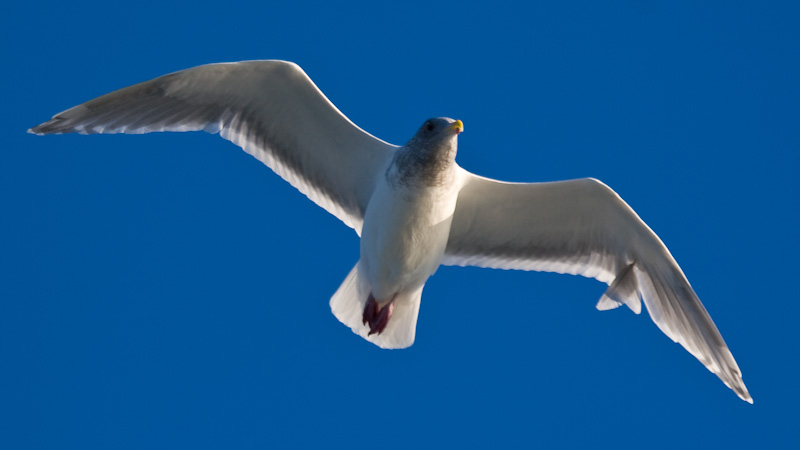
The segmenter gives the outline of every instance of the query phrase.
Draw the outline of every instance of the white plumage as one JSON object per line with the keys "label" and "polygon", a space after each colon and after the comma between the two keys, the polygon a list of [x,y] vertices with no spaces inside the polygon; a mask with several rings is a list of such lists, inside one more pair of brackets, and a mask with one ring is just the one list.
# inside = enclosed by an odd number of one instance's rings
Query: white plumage
{"label": "white plumage", "polygon": [[[675,260],[658,237],[614,191],[594,178],[548,183],[506,183],[473,175],[455,164],[457,134],[462,130],[460,120],[430,119],[404,147],[393,146],[362,131],[335,108],[296,64],[279,61],[253,61],[201,66],[170,74],[108,94],[53,116],[51,120],[28,131],[36,134],[81,133],[136,133],[202,130],[219,134],[244,149],[362,236],[360,259],[329,302],[337,318],[367,340],[385,348],[402,348],[413,344],[423,285],[440,264],[558,272],[594,277],[610,286],[596,306],[602,311],[625,304],[638,315],[643,301],[652,319],[665,334],[684,347],[745,401],[752,402],[738,367],[719,332]],[[368,300],[373,298],[382,308],[393,307],[384,329],[367,319]]]}

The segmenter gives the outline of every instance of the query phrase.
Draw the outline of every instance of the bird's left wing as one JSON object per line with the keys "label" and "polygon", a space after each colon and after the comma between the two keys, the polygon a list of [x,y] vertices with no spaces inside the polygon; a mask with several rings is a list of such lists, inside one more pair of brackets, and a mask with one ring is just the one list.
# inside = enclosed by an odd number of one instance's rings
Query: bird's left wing
{"label": "bird's left wing", "polygon": [[205,65],[173,73],[110,93],[56,115],[50,120],[28,131],[35,134],[84,133],[146,133],[158,131],[204,131],[216,133],[238,145],[268,166],[319,205],[360,233],[363,217],[378,175],[382,174],[391,159],[395,147],[368,134],[350,121],[328,100],[298,65],[282,61],[248,61],[244,62]]}
{"label": "bird's left wing", "polygon": [[636,314],[640,312],[642,298],[652,319],[667,336],[684,347],[744,400],[752,402],[737,364],[712,320],[674,259],[659,238],[613,190],[593,178],[545,183],[506,183],[477,176],[459,168],[461,185],[443,264],[556,272],[588,276],[607,283],[609,287],[597,305],[598,309],[611,309],[625,302]]}

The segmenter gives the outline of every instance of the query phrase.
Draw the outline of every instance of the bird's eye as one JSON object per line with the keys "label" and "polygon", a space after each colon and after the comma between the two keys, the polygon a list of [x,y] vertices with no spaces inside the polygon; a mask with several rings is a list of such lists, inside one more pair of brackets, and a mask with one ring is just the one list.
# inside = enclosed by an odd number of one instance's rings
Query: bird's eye
{"label": "bird's eye", "polygon": [[434,127],[434,124],[429,122],[429,123],[426,124],[425,129],[428,131],[433,131]]}

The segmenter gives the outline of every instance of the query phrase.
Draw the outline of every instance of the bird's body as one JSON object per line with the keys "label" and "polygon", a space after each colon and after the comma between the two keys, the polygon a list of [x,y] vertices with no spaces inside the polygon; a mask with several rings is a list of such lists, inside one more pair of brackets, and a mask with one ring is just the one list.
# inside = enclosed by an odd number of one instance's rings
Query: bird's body
{"label": "bird's body", "polygon": [[438,126],[452,130],[445,137],[444,144],[452,148],[452,152],[442,152],[440,167],[430,176],[423,170],[416,170],[426,150],[412,140],[407,145],[397,149],[396,154],[386,171],[378,175],[379,179],[366,211],[361,239],[361,257],[375,298],[379,301],[387,301],[399,292],[422,287],[429,276],[433,274],[439,266],[445,251],[451,223],[457,200],[458,186],[456,182],[457,170],[455,163],[455,140],[462,123],[446,119],[437,119]]}
{"label": "bird's body", "polygon": [[413,288],[421,287],[440,265],[446,246],[457,197],[453,195],[454,186],[417,187],[405,185],[394,185],[385,178],[380,181],[367,209],[362,230],[360,254],[376,299],[387,300],[398,292]]}
{"label": "bird's body", "polygon": [[738,367],[722,337],[678,265],[660,239],[616,193],[594,178],[548,183],[506,183],[471,174],[456,164],[457,136],[464,129],[460,121],[444,118],[429,119],[402,148],[382,141],[359,129],[331,104],[297,65],[280,61],[251,61],[195,67],[113,92],[54,116],[51,120],[28,131],[36,134],[81,133],[135,133],[202,130],[222,135],[256,157],[322,207],[356,230],[361,236],[360,258],[329,302],[335,316],[360,336],[384,348],[405,348],[414,342],[422,288],[440,264],[570,273],[595,278],[610,285],[596,307],[602,311],[625,304],[638,314],[643,300],[652,319],[665,334],[682,345],[746,401],[752,402]]}

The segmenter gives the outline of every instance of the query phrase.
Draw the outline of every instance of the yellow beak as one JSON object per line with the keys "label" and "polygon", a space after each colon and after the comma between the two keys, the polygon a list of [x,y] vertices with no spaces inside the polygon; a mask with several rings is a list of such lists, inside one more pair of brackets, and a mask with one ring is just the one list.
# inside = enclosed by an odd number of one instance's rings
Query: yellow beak
{"label": "yellow beak", "polygon": [[463,132],[464,130],[464,126],[462,121],[461,120],[457,120],[452,124],[451,123],[450,128],[456,131],[457,135]]}

